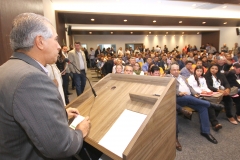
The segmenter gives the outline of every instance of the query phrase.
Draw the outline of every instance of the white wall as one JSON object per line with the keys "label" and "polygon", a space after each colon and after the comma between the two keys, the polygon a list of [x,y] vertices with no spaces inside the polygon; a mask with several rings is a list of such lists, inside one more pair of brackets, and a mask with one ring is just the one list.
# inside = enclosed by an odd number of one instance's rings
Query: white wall
{"label": "white wall", "polygon": [[43,7],[44,11],[43,9],[44,15],[47,19],[48,18],[53,25],[56,30],[56,24],[55,11],[53,7],[52,1],[50,0],[43,0]]}
{"label": "white wall", "polygon": [[74,41],[79,41],[83,44],[87,44],[88,48],[92,47],[96,50],[97,44],[116,44],[116,48],[123,47],[123,49],[125,48],[125,44],[128,43],[142,43],[144,44],[146,48],[149,48],[156,47],[156,45],[160,45],[162,49],[165,44],[167,45],[169,50],[171,50],[177,46],[181,49],[182,48],[187,44],[195,45],[199,48],[201,45],[201,35],[183,35],[185,36],[177,35],[176,36],[170,35],[165,36],[163,35],[157,35],[159,36],[151,35],[148,36],[144,35],[75,35],[74,37]]}
{"label": "white wall", "polygon": [[234,43],[238,43],[240,46],[240,35],[237,35],[236,32],[236,27],[219,27],[220,29],[220,36],[219,49],[220,51],[220,49],[223,45],[225,42],[229,48],[230,49],[232,49],[234,45]]}

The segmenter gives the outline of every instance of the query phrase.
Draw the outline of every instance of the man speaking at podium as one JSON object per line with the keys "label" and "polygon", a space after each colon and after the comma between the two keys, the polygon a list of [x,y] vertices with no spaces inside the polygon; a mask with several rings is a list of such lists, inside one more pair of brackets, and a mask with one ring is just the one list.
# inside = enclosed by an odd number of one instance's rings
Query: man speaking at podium
{"label": "man speaking at podium", "polygon": [[13,21],[12,26],[12,30],[10,34],[10,41],[11,47],[14,52],[11,58],[4,64],[0,68],[1,75],[0,84],[0,160],[12,160],[16,159],[27,160],[58,159],[69,159],[80,150],[83,142],[83,138],[88,134],[90,122],[88,116],[73,130],[68,127],[68,118],[79,115],[78,110],[72,108],[65,110],[62,99],[57,88],[47,74],[46,64],[51,64],[56,62],[60,47],[58,43],[58,37],[56,31],[48,20],[42,16],[31,13],[25,13],[17,16]]}

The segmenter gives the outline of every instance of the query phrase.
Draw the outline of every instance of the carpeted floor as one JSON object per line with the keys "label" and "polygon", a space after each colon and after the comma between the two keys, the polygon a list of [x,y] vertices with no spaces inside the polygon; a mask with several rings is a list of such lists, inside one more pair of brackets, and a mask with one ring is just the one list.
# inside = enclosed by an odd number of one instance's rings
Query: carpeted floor
{"label": "carpeted floor", "polygon": [[[175,160],[236,160],[240,159],[240,145],[238,148],[238,143],[240,143],[240,124],[234,125],[228,122],[224,112],[220,113],[218,117],[219,123],[223,124],[223,128],[217,132],[211,129],[212,135],[218,140],[218,144],[214,144],[210,142],[204,137],[200,135],[200,127],[198,113],[193,113],[192,121],[187,120],[180,115],[178,116],[179,124],[179,140],[183,148],[181,152],[176,150],[176,156]],[[93,85],[99,80],[100,80],[97,76],[95,70],[88,70],[87,75]],[[69,85],[69,92],[74,93],[68,97],[71,102],[76,96],[76,91],[71,89],[71,85]],[[101,160],[111,160],[108,156],[103,155]],[[85,90],[89,88],[89,85],[87,81]],[[160,158],[155,160],[162,160]]]}

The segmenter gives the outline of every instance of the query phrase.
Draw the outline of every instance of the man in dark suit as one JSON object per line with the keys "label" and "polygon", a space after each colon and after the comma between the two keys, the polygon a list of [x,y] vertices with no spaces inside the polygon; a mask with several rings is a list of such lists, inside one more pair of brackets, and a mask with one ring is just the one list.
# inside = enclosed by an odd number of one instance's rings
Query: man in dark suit
{"label": "man in dark suit", "polygon": [[89,130],[89,118],[87,117],[73,130],[69,128],[67,119],[79,114],[78,110],[72,108],[65,110],[61,96],[53,82],[47,75],[48,70],[44,66],[55,63],[60,49],[57,39],[57,34],[54,28],[48,20],[40,15],[32,13],[24,13],[19,15],[14,19],[10,36],[11,47],[14,52],[12,57],[0,67],[1,76],[0,85],[0,158],[2,160],[26,159],[32,160],[55,159],[68,158],[77,153],[81,148],[83,141]]}

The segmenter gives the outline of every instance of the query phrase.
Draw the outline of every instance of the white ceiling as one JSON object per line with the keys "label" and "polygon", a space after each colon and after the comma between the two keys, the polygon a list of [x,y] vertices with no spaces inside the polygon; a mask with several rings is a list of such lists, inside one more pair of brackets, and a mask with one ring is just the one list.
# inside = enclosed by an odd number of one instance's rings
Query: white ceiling
{"label": "white ceiling", "polygon": [[[196,17],[201,17],[224,18],[235,18],[240,19],[240,5],[220,4],[216,4],[193,2],[187,2],[164,0],[50,0],[53,2],[53,6],[55,10],[64,11],[84,12],[99,13],[106,13],[125,14],[148,15],[172,16]],[[222,7],[227,6],[226,9]],[[206,9],[199,9],[204,8]]]}

